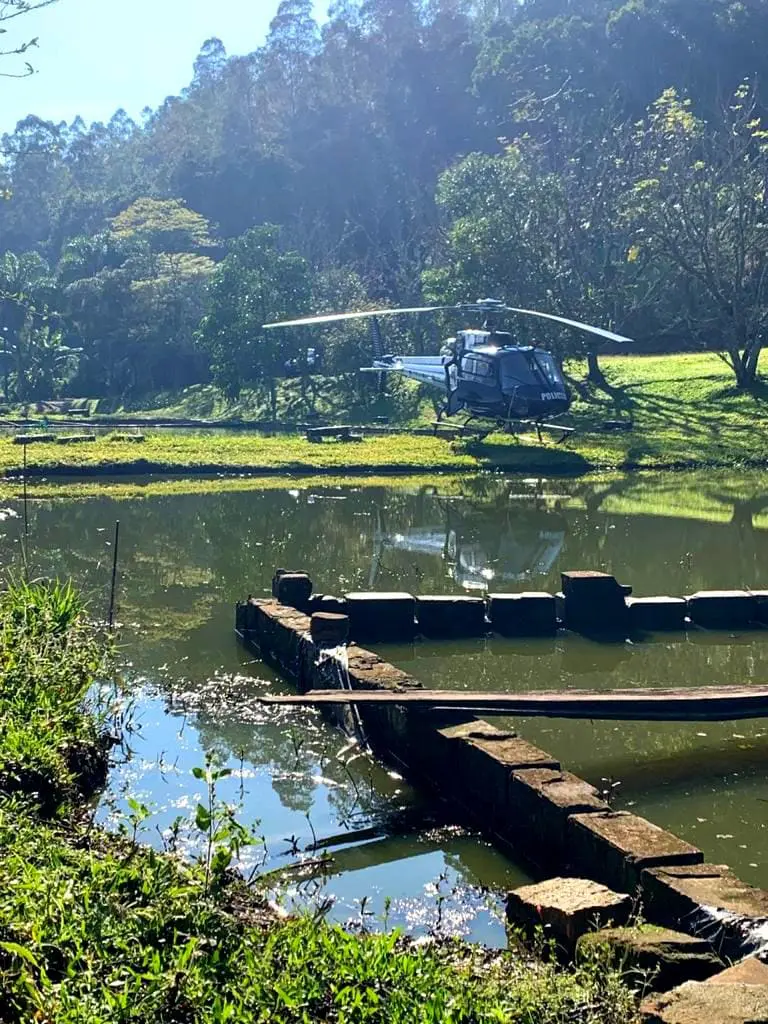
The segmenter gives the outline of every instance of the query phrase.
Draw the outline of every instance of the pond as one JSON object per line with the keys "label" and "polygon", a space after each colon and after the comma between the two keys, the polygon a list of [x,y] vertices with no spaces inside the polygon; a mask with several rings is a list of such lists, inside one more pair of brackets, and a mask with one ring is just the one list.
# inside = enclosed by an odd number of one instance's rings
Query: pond
{"label": "pond", "polygon": [[[151,808],[143,837],[161,846],[176,818],[191,815],[203,789],[192,773],[210,750],[234,772],[219,789],[264,841],[246,852],[246,869],[279,872],[290,901],[309,903],[341,921],[383,918],[419,933],[438,926],[495,944],[505,941],[499,915],[503,891],[529,880],[525,872],[410,788],[400,777],[356,752],[313,712],[268,711],[253,700],[265,688],[285,688],[271,671],[238,646],[233,635],[234,602],[247,594],[267,595],[275,566],[307,569],[326,594],[355,589],[402,589],[417,593],[557,590],[564,569],[587,568],[613,572],[639,595],[740,587],[768,588],[768,491],[761,475],[708,473],[549,480],[496,476],[355,482],[331,487],[318,481],[223,481],[215,492],[131,486],[123,499],[120,484],[88,497],[35,498],[30,506],[27,555],[33,573],[71,576],[85,592],[96,615],[106,614],[115,519],[121,522],[118,613],[123,670],[133,697],[135,730],[128,738],[129,755],[115,770],[100,813],[106,821],[125,813],[127,795]],[[631,808],[701,846],[708,860],[729,864],[746,880],[768,887],[768,722],[652,724],[517,720],[514,727],[599,787],[610,789],[615,806]],[[553,640],[427,643],[383,648],[381,652],[428,685],[482,690],[768,682],[768,632],[736,637],[707,633],[655,638],[644,643],[598,644],[565,633]],[[21,562],[21,517],[4,519],[0,542],[6,564]],[[292,865],[330,853],[327,877],[299,882]]]}

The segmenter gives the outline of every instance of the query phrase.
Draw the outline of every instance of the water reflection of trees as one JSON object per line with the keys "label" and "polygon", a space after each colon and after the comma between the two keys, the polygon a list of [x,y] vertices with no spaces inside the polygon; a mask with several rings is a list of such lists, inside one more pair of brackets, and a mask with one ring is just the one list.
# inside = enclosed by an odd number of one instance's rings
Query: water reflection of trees
{"label": "water reflection of trees", "polygon": [[[768,498],[757,481],[737,487],[718,481],[658,478],[621,477],[604,482],[512,480],[486,475],[409,491],[377,488],[252,491],[211,495],[175,495],[119,502],[108,499],[38,503],[33,512],[32,556],[44,570],[70,573],[94,594],[106,595],[111,557],[110,541],[115,518],[122,521],[121,556],[122,603],[126,613],[162,632],[164,618],[191,616],[193,630],[222,601],[231,602],[239,593],[267,591],[274,566],[307,567],[321,590],[332,592],[366,584],[370,571],[376,516],[383,516],[392,530],[445,525],[450,515],[478,532],[514,534],[517,525],[526,526],[539,516],[544,527],[555,512],[568,533],[563,552],[548,581],[556,585],[561,568],[608,563],[639,592],[682,592],[696,586],[760,584],[766,561],[768,532],[754,528],[754,519],[768,507]],[[414,560],[405,554],[391,560],[389,575],[451,588],[440,560]],[[682,486],[699,494],[718,522],[665,514],[678,501]]]}
{"label": "water reflection of trees", "polygon": [[[597,481],[507,479],[489,475],[437,481],[431,486],[280,489],[199,495],[191,494],[116,501],[108,498],[34,503],[29,553],[36,571],[73,576],[91,596],[94,609],[106,608],[114,520],[121,519],[119,619],[135,626],[122,636],[136,672],[154,675],[158,665],[171,664],[175,681],[183,675],[189,688],[203,688],[218,668],[234,674],[264,673],[261,667],[244,671],[231,633],[233,601],[242,594],[267,592],[275,565],[309,568],[320,591],[335,592],[368,585],[377,517],[383,516],[392,530],[444,526],[459,519],[473,537],[514,536],[517,524],[559,519],[565,536],[559,559],[535,587],[557,590],[562,568],[604,568],[633,585],[637,594],[679,594],[706,587],[768,586],[768,532],[753,525],[768,506],[760,475],[629,476]],[[459,685],[473,674],[477,685],[497,686],[513,678],[520,688],[566,685],[576,679],[581,686],[766,680],[768,669],[762,643],[681,646],[664,640],[636,651],[619,647],[601,652],[571,643],[547,652],[533,645],[515,657],[512,649],[470,669],[466,657],[448,659],[440,671],[443,681]],[[424,591],[458,590],[441,556],[391,551],[378,585]],[[209,739],[214,743],[217,731],[232,750],[251,736],[250,753],[262,763],[289,765],[295,755],[284,729],[255,728],[246,721],[237,727],[237,740],[229,739],[230,720],[211,716]],[[6,563],[18,556],[17,522],[0,541]],[[299,805],[308,798],[285,777],[285,799]],[[426,682],[433,678],[428,664],[408,667]],[[702,519],[670,514],[682,503]]]}

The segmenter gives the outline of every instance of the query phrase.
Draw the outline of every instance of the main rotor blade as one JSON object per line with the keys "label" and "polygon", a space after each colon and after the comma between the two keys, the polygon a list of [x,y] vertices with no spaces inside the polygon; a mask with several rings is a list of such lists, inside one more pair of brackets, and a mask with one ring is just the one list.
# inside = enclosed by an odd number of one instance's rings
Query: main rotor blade
{"label": "main rotor blade", "polygon": [[633,343],[633,339],[625,337],[597,327],[563,317],[555,315],[532,310],[511,307],[507,307],[509,312],[533,316],[550,320],[588,332],[592,333],[612,341],[619,343]]}
{"label": "main rotor blade", "polygon": [[428,307],[422,307],[387,309],[347,313],[321,315],[287,321],[265,324],[263,328],[268,329],[279,327],[288,327],[337,322],[360,318],[365,318],[416,313],[424,313],[456,308],[445,306],[432,306]]}

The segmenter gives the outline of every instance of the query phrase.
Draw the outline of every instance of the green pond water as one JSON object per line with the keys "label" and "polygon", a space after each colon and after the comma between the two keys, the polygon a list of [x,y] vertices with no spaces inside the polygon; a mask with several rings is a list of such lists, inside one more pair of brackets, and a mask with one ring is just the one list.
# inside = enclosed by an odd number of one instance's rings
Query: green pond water
{"label": "green pond water", "polygon": [[[637,594],[684,594],[703,588],[768,587],[768,483],[762,474],[711,473],[617,477],[595,481],[486,476],[324,487],[322,481],[273,483],[267,488],[160,496],[39,499],[30,502],[28,555],[34,573],[73,576],[101,617],[106,613],[115,519],[121,522],[119,613],[122,665],[134,702],[133,729],[99,813],[106,822],[118,820],[130,795],[152,807],[143,838],[160,846],[175,818],[190,816],[203,791],[192,773],[210,749],[233,770],[220,792],[265,840],[244,854],[244,870],[274,870],[318,855],[305,848],[331,839],[328,876],[300,882],[290,870],[283,876],[288,901],[327,907],[337,921],[382,918],[419,933],[436,927],[493,943],[505,941],[498,915],[502,892],[529,879],[523,870],[454,822],[395,774],[348,749],[348,741],[313,712],[266,710],[253,699],[261,692],[286,689],[274,673],[238,646],[233,634],[234,600],[268,593],[274,567],[307,568],[322,593],[374,588],[448,594],[559,588],[559,572],[580,567],[613,572]],[[515,720],[515,728],[601,788],[611,788],[616,807],[629,807],[701,846],[708,860],[729,864],[746,880],[768,887],[768,721],[677,724]],[[734,636],[706,633],[655,637],[643,643],[599,644],[565,633],[552,640],[445,642],[383,647],[381,652],[431,687],[483,690],[768,682],[768,631]],[[14,500],[0,516],[0,546],[5,565],[20,563],[21,506]]]}

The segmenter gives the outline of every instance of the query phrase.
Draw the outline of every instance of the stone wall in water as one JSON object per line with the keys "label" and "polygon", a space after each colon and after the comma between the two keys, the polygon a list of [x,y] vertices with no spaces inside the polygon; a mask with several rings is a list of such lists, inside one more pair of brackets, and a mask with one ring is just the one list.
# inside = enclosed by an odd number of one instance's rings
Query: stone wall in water
{"label": "stone wall in water", "polygon": [[[584,877],[636,896],[647,919],[694,934],[702,933],[725,955],[736,955],[767,946],[768,893],[742,883],[726,866],[705,863],[702,851],[640,816],[624,811],[614,812],[593,786],[564,769],[557,759],[523,739],[464,712],[437,713],[390,703],[377,706],[358,706],[356,714],[374,753],[416,782],[431,789],[487,835],[496,844],[532,864],[541,876],[556,874]],[[276,601],[249,600],[236,608],[237,635],[302,691],[343,686],[353,689],[403,691],[421,687],[419,682],[375,654],[352,644],[344,649],[344,657],[330,655],[312,640],[309,615]],[[341,724],[351,711],[329,710],[329,715]]]}

